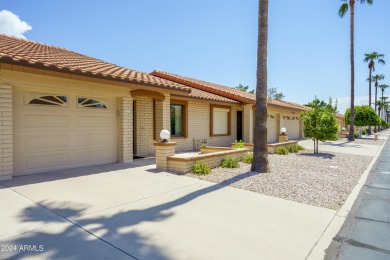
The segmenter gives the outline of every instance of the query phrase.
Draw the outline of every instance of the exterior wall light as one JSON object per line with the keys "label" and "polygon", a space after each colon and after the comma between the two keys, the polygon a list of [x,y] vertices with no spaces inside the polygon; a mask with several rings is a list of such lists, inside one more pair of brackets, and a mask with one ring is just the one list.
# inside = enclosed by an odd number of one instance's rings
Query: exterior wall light
{"label": "exterior wall light", "polygon": [[284,128],[280,128],[282,129],[280,130],[282,134],[285,134],[286,132],[286,128],[282,127]]}
{"label": "exterior wall light", "polygon": [[167,130],[165,129],[161,131],[160,134],[161,139],[163,139],[162,142],[168,142],[168,140],[170,137],[170,132]]}

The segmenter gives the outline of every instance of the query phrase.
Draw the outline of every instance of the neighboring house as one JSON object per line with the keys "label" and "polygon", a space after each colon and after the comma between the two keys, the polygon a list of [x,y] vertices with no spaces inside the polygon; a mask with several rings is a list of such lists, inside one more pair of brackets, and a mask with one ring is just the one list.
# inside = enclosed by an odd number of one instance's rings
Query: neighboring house
{"label": "neighboring house", "polygon": [[[208,139],[210,144],[226,145],[228,141],[242,140],[248,143],[253,143],[254,119],[254,111],[256,99],[256,95],[225,86],[161,71],[157,70],[150,73],[152,75],[184,85],[193,89],[200,90],[234,100],[239,104],[225,104],[225,113],[222,112],[221,107],[204,104],[202,109],[200,105],[189,104],[188,110],[195,111],[189,121],[193,121],[201,122],[202,128],[198,126],[199,129],[194,130],[190,138],[194,137],[200,139]],[[277,142],[281,127],[286,128],[290,139],[298,139],[303,137],[302,129],[301,112],[311,108],[283,100],[276,100],[268,99],[268,111],[267,130],[268,142]],[[190,148],[187,143],[191,140],[174,139],[180,149]],[[221,143],[216,140],[222,133],[227,136]],[[215,127],[219,127],[221,132],[213,133]],[[192,103],[197,101],[191,100]],[[203,114],[202,111],[208,112]],[[199,109],[199,113],[195,110]]]}
{"label": "neighboring house", "polygon": [[339,134],[343,133],[342,132],[342,129],[345,128],[346,128],[345,120],[344,115],[337,113],[336,114],[336,119],[339,126]]}
{"label": "neighboring house", "polygon": [[[154,155],[153,141],[160,141],[159,132],[163,129],[169,129],[179,151],[190,150],[206,138],[209,145],[227,146],[237,139],[242,139],[246,142],[253,142],[253,118],[255,95],[227,87],[157,71],[150,74],[135,71],[57,47],[7,36],[0,35],[0,180],[20,175],[77,167],[119,162],[132,162],[134,156],[147,156]],[[302,137],[302,127],[299,113],[308,107],[284,101],[269,100],[268,142],[276,142],[280,127],[286,127],[291,139]]]}

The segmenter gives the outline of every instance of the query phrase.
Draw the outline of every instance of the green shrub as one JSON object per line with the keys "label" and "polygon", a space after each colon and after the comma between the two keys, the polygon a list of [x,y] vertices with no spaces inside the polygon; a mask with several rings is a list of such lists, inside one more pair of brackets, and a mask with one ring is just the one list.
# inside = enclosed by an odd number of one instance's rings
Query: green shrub
{"label": "green shrub", "polygon": [[243,162],[248,164],[252,164],[253,160],[253,153],[247,153],[243,159]]}
{"label": "green shrub", "polygon": [[238,164],[237,160],[230,156],[229,156],[225,158],[224,159],[221,164],[222,167],[225,168],[239,168],[239,164]]}
{"label": "green shrub", "polygon": [[281,155],[285,155],[289,154],[289,153],[288,149],[284,147],[281,147],[277,149],[276,154]]}
{"label": "green shrub", "polygon": [[287,148],[288,152],[291,153],[297,153],[298,151],[298,149],[296,145],[292,145],[288,147]]}
{"label": "green shrub", "polygon": [[355,133],[354,135],[355,139],[359,138],[359,134]]}
{"label": "green shrub", "polygon": [[195,161],[195,162],[192,166],[192,173],[203,175],[205,175],[210,174],[211,170],[204,161]]}
{"label": "green shrub", "polygon": [[300,145],[296,144],[294,145],[292,145],[287,148],[288,152],[293,153],[298,153],[299,151],[304,150],[304,147]]}
{"label": "green shrub", "polygon": [[368,135],[368,129],[363,129],[362,131],[362,135]]}
{"label": "green shrub", "polygon": [[238,143],[237,139],[234,144],[234,148],[245,148],[245,146],[243,140],[240,140]]}

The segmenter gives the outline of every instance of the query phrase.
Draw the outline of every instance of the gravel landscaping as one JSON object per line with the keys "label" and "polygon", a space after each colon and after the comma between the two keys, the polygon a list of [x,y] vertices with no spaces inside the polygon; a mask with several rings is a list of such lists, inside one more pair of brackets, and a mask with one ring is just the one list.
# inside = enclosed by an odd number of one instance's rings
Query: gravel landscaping
{"label": "gravel landscaping", "polygon": [[279,155],[273,154],[269,154],[269,160],[271,173],[261,174],[256,174],[250,171],[250,164],[240,163],[240,168],[233,169],[219,168],[213,169],[210,175],[197,175],[189,172],[186,176],[192,177],[259,193],[308,204],[337,210],[341,207],[367,167],[372,159],[372,156],[363,156],[335,153],[322,153],[315,156],[310,150],[306,150],[298,154]]}

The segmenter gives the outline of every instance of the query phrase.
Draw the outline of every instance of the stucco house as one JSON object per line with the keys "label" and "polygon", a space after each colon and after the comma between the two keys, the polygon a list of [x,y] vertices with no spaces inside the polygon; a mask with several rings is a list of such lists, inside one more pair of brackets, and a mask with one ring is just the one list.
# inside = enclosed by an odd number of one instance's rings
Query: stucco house
{"label": "stucco house", "polygon": [[[134,156],[153,156],[155,149],[153,145],[154,141],[160,141],[159,132],[163,129],[170,130],[178,151],[192,150],[195,145],[207,138],[208,145],[228,146],[236,140],[253,141],[255,95],[220,85],[159,71],[155,71],[149,74],[125,68],[57,47],[7,36],[0,34],[0,180],[8,179],[16,176],[69,168],[120,162],[123,163],[132,162]],[[300,112],[309,108],[286,101],[268,100],[268,142],[276,142],[280,127],[286,127],[291,140],[302,137],[302,126],[300,118]]]}

